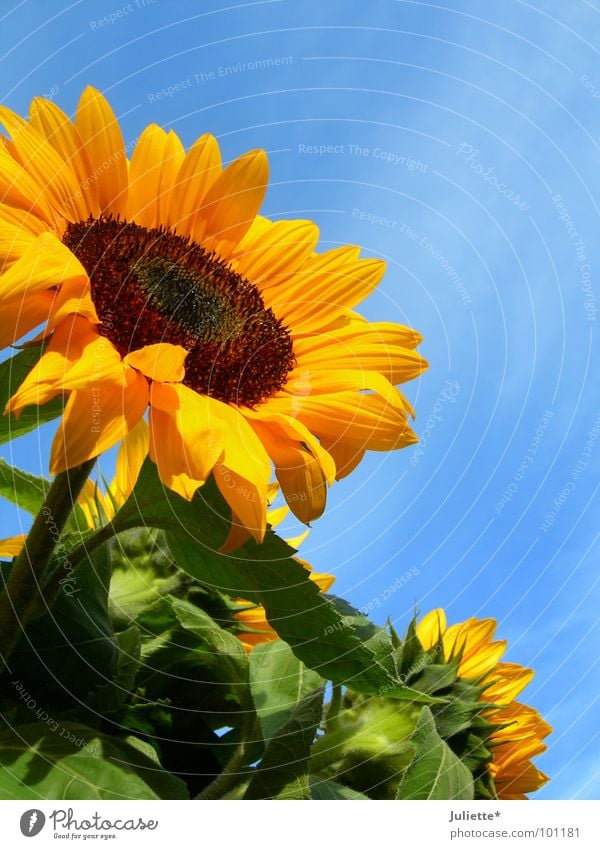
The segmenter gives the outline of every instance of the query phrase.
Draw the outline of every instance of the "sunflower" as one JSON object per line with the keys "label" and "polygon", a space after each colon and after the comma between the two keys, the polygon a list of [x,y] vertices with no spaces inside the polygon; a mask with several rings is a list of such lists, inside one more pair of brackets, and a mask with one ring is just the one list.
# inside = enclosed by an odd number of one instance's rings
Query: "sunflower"
{"label": "sunflower", "polygon": [[39,361],[6,406],[14,413],[62,394],[68,399],[52,448],[50,470],[54,474],[76,466],[113,447],[147,415],[149,427],[148,453],[165,485],[189,500],[212,472],[235,521],[260,541],[266,526],[267,491],[273,468],[289,507],[302,522],[308,523],[323,513],[328,485],[352,471],[367,450],[388,451],[417,441],[406,419],[413,410],[396,385],[418,376],[427,364],[415,350],[422,337],[410,328],[387,322],[367,323],[353,308],[377,287],[385,269],[382,260],[359,258],[359,248],[350,246],[317,253],[318,228],[306,220],[270,220],[258,214],[269,178],[265,151],[252,150],[223,168],[216,138],[204,134],[186,152],[177,135],[152,124],[141,133],[129,162],[121,131],[111,107],[99,92],[89,87],[82,94],[73,123],[52,101],[34,99],[28,121],[0,106],[0,119],[11,137],[0,138],[0,300],[5,317],[0,334],[0,348],[39,328],[46,347]]}
{"label": "sunflower", "polygon": [[487,767],[500,799],[527,799],[526,794],[538,789],[549,780],[530,760],[547,750],[543,740],[552,730],[536,710],[514,700],[533,678],[534,671],[516,664],[499,661],[506,649],[506,641],[493,641],[497,622],[492,619],[480,620],[475,618],[447,627],[446,616],[441,608],[427,614],[416,626],[417,635],[425,652],[435,646],[441,639],[446,663],[456,656],[460,657],[458,672],[460,679],[480,679],[485,688],[481,697],[488,707],[483,711],[484,718],[498,727],[487,741],[494,758]]}

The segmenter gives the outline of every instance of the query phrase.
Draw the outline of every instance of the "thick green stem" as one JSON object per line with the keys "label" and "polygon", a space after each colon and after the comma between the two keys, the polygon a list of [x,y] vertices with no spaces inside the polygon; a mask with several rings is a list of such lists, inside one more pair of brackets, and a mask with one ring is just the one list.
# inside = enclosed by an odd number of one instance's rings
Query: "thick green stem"
{"label": "thick green stem", "polygon": [[43,581],[54,552],[60,541],[60,536],[70,516],[76,501],[95,463],[95,458],[57,475],[49,489],[43,506],[35,519],[22,550],[13,563],[8,579],[0,595],[0,669],[8,665],[8,660],[39,601],[42,591]]}
{"label": "thick green stem", "polygon": [[[68,563],[68,568],[70,572],[94,550],[114,536],[116,532],[110,522],[81,544],[69,554]],[[43,598],[39,596],[32,606],[33,615],[40,615],[47,608],[52,606],[60,593],[66,574],[65,566],[56,568],[44,588]]]}
{"label": "thick green stem", "polygon": [[222,771],[196,798],[200,800],[214,800],[223,799],[226,794],[236,788],[245,777],[243,767],[248,746],[254,742],[254,737],[258,732],[258,723],[254,719],[246,726],[244,737],[237,746],[228,762]]}
{"label": "thick green stem", "polygon": [[340,713],[342,706],[342,686],[339,684],[332,683],[332,697],[326,715],[325,724],[327,731],[332,731],[337,727]]}

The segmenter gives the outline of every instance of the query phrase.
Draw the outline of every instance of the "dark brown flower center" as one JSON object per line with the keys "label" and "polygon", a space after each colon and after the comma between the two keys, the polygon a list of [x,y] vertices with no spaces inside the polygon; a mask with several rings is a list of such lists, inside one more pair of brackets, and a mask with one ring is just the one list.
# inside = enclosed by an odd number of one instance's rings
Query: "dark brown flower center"
{"label": "dark brown flower center", "polygon": [[109,218],[90,219],[67,226],[62,240],[87,270],[91,284],[91,295],[100,321],[99,332],[110,340],[122,355],[154,343],[165,342],[182,345],[188,352],[185,362],[185,384],[196,391],[224,401],[252,407],[282,388],[295,361],[289,332],[265,305],[257,288],[215,255],[190,240],[162,229],[147,229],[138,225]]}

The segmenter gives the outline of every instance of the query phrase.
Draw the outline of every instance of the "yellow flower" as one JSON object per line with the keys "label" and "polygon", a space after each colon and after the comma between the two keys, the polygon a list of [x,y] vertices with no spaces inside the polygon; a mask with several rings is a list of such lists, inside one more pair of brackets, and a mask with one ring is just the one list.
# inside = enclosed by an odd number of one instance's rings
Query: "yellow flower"
{"label": "yellow flower", "polygon": [[368,323],[353,308],[375,289],[384,271],[383,261],[359,258],[359,248],[343,247],[317,254],[318,228],[308,220],[268,220],[258,214],[269,178],[265,151],[250,151],[223,168],[218,144],[211,135],[201,136],[186,153],[177,135],[152,124],[141,133],[129,163],[118,122],[102,94],[88,87],[81,97],[74,123],[51,101],[34,99],[28,121],[0,106],[0,118],[11,138],[0,138],[0,298],[4,316],[0,337],[1,348],[42,325],[47,346],[40,360],[6,407],[14,413],[63,393],[69,397],[51,451],[51,473],[57,473],[104,452],[119,441],[148,413],[150,454],[165,485],[189,499],[212,473],[237,522],[260,540],[266,525],[267,489],[273,466],[285,497],[296,516],[306,524],[323,512],[328,484],[352,471],[367,449],[388,451],[417,441],[406,420],[412,409],[395,385],[416,377],[427,364],[414,349],[422,337],[410,328],[387,322]]}
{"label": "yellow flower", "polygon": [[549,778],[532,764],[531,759],[545,751],[547,747],[542,741],[552,730],[536,710],[514,700],[533,678],[534,671],[513,663],[499,662],[506,648],[506,641],[493,641],[497,622],[492,619],[480,620],[475,618],[447,627],[446,614],[441,608],[427,614],[416,626],[417,635],[425,651],[442,642],[445,662],[457,656],[461,657],[458,670],[459,676],[466,679],[480,678],[486,686],[481,698],[494,706],[483,711],[484,718],[500,727],[490,736],[489,745],[494,757],[488,768],[500,799],[527,799],[526,794],[538,790]]}

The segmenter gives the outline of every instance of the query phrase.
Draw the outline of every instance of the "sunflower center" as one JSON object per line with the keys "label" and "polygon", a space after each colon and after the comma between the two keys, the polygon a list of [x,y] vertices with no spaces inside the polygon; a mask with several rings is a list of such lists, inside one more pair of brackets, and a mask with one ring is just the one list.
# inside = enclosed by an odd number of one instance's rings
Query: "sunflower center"
{"label": "sunflower center", "polygon": [[123,356],[150,344],[165,342],[182,345],[187,351],[184,383],[197,392],[239,405],[252,407],[282,388],[295,361],[290,333],[265,305],[257,288],[215,255],[190,240],[162,229],[147,229],[135,224],[107,218],[92,219],[67,225],[63,241],[86,269],[91,283],[91,295],[100,321],[99,332],[110,340]]}

